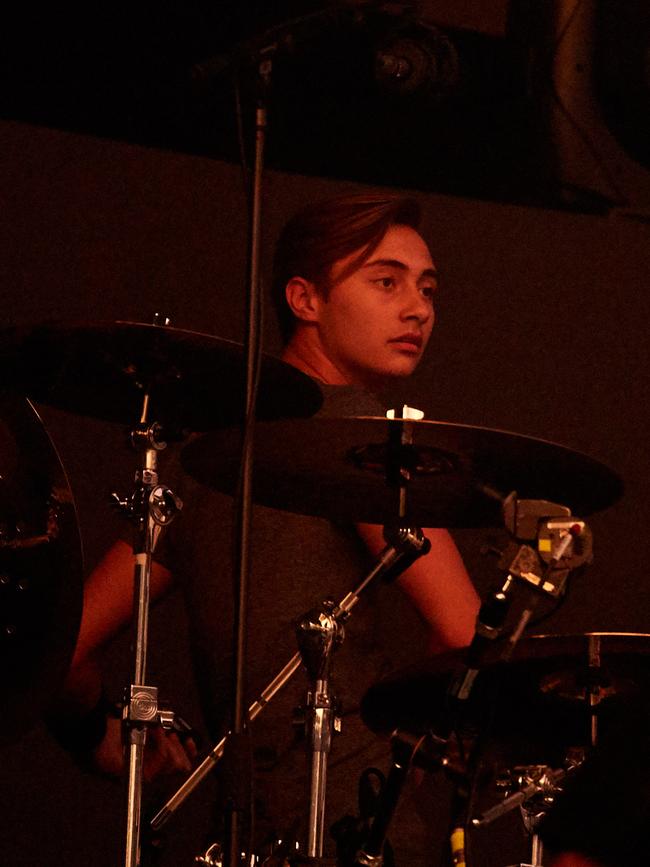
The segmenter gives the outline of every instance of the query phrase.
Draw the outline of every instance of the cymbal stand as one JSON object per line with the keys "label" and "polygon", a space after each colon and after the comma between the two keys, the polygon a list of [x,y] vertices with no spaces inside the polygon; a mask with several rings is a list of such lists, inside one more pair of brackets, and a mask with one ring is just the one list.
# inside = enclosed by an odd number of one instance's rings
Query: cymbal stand
{"label": "cymbal stand", "polygon": [[[348,592],[333,610],[331,615],[340,625],[347,621],[365,589],[379,577],[393,579],[416,559],[429,551],[430,543],[419,528],[404,527],[397,530],[386,531],[387,545],[378,556],[370,571],[353,591]],[[175,813],[186,799],[215,767],[223,755],[230,731],[217,743],[202,762],[151,820],[151,829],[158,832]],[[252,722],[289,681],[302,665],[302,655],[298,650],[248,708],[248,721]]]}
{"label": "cymbal stand", "polygon": [[524,585],[532,591],[530,599],[500,651],[499,661],[510,659],[531,618],[540,599],[544,597],[557,599],[563,594],[570,571],[592,559],[592,540],[591,531],[584,521],[572,516],[569,508],[549,501],[519,499],[512,493],[503,502],[505,527],[518,542],[535,541],[536,549],[526,544],[518,545],[513,555],[510,548],[501,559],[508,572],[503,585],[483,602],[477,617],[475,634],[467,651],[464,669],[450,687],[450,696],[462,703],[469,698],[474,681],[490,650],[503,633],[515,588]]}
{"label": "cymbal stand", "polygon": [[[310,793],[310,816],[308,830],[308,857],[322,859],[327,761],[331,740],[332,717],[328,678],[331,656],[336,642],[340,643],[344,637],[329,625],[327,603],[326,602],[317,627],[311,614],[298,624],[298,635],[306,666],[312,680],[312,691],[308,696],[308,728],[312,753]],[[405,528],[408,513],[407,486],[411,476],[413,427],[408,420],[422,416],[420,412],[405,406],[399,415],[393,410],[388,417],[397,423],[389,424],[386,458],[386,482],[396,491],[397,521],[383,529],[386,540],[398,542],[413,531]],[[379,803],[379,811],[370,829],[368,843],[356,854],[355,863],[361,865],[381,865],[386,832],[394,812],[410,766],[410,759],[397,744],[394,748],[394,759],[384,793]],[[430,543],[418,528],[415,532],[418,545],[400,565],[399,572],[410,566],[416,558],[429,551]],[[389,577],[397,577],[393,571]],[[338,622],[334,616],[334,628]]]}
{"label": "cymbal stand", "polygon": [[[344,640],[336,611],[327,601],[321,612],[309,613],[299,622],[297,630],[299,646],[313,686],[308,695],[307,730],[310,738],[311,758],[310,799],[307,856],[314,859],[322,858],[326,790],[327,760],[331,744],[333,717],[332,708],[333,702],[329,690],[329,674],[333,649]],[[404,407],[401,418],[397,418],[395,424],[389,424],[386,460],[386,483],[396,490],[397,527],[385,527],[384,534],[387,541],[400,540],[400,534],[414,532],[403,526],[407,520],[407,485],[411,477],[410,463],[413,425],[409,423],[409,407]],[[418,545],[416,549],[417,557],[428,551],[431,545],[418,528],[416,534]],[[401,785],[395,787],[395,803],[387,816],[388,821],[394,809]],[[400,571],[409,566],[415,558],[411,557],[401,565]],[[380,853],[383,848],[383,834],[379,833]]]}
{"label": "cymbal stand", "polygon": [[156,423],[147,424],[149,395],[145,395],[140,424],[131,432],[131,441],[135,449],[142,454],[142,464],[135,474],[135,490],[129,498],[123,499],[113,493],[114,503],[136,522],[134,548],[134,619],[136,623],[134,654],[133,680],[125,695],[123,714],[123,734],[129,760],[125,867],[138,867],[140,860],[140,826],[143,772],[143,758],[148,726],[163,724],[158,704],[157,687],[146,684],[146,670],[151,558],[162,527],[172,521],[182,504],[171,490],[159,484],[157,469],[157,452],[166,446],[161,437],[161,426]]}
{"label": "cymbal stand", "polygon": [[[503,503],[504,522],[511,535],[519,541],[534,541],[537,549],[525,544],[520,545],[508,567],[508,574],[503,586],[482,605],[478,615],[475,635],[467,651],[465,665],[459,676],[450,684],[449,697],[455,701],[449,707],[458,718],[462,716],[463,708],[470,696],[477,675],[488,659],[492,662],[509,660],[529,623],[539,600],[544,597],[558,598],[563,594],[570,571],[592,559],[592,535],[585,522],[572,516],[569,508],[548,501],[519,499],[512,493]],[[528,601],[517,622],[500,648],[496,659],[488,650],[503,633],[511,601],[509,597],[516,585],[525,585],[529,591]],[[535,788],[537,781],[531,777],[526,781],[528,794],[512,802],[512,806],[519,805],[565,776],[566,771],[556,772],[544,769],[546,773],[540,775],[540,788]],[[534,818],[529,810],[527,827],[532,836],[532,867],[541,867],[542,842],[534,832]],[[494,808],[494,818],[512,807],[501,804]],[[476,768],[481,748],[479,738],[472,761]],[[453,717],[450,712],[446,737],[454,727]],[[464,828],[468,819],[464,819],[459,826]],[[475,826],[477,822],[472,820],[468,823]]]}
{"label": "cymbal stand", "polygon": [[[313,697],[309,699],[310,709],[309,721],[312,749],[312,772],[310,790],[309,858],[322,859],[323,822],[325,802],[326,762],[331,741],[332,701],[329,691],[328,676],[331,650],[342,637],[342,626],[367,585],[380,574],[391,581],[418,558],[430,551],[430,543],[419,528],[408,525],[406,503],[406,485],[410,479],[412,456],[412,426],[406,417],[397,424],[389,424],[386,469],[387,483],[397,489],[397,519],[384,527],[384,534],[387,544],[370,572],[356,590],[346,595],[338,606],[328,603],[325,612],[306,614],[298,631],[303,633],[302,647],[249,709],[249,721],[253,720],[268,702],[297,670],[303,657],[312,658]],[[222,755],[232,733],[229,733],[212,751],[210,755],[151,821],[152,830],[159,830]]]}

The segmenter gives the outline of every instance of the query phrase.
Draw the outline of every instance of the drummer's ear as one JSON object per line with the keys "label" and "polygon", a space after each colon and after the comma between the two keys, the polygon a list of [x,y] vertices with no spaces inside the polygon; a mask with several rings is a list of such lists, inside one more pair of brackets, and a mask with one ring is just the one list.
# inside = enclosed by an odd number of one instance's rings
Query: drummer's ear
{"label": "drummer's ear", "polygon": [[321,297],[314,283],[303,278],[299,277],[293,277],[288,282],[285,290],[287,303],[296,318],[305,322],[313,322],[318,321]]}

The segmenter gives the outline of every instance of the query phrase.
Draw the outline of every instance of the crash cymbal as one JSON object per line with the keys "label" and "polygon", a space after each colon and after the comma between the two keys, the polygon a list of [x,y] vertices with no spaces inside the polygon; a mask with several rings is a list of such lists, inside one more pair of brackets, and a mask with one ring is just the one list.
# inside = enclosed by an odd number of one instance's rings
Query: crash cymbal
{"label": "crash cymbal", "polygon": [[[2,387],[36,400],[83,415],[132,425],[140,420],[144,393],[151,395],[149,421],[157,421],[169,427],[204,431],[219,425],[235,423],[241,419],[246,391],[245,358],[242,345],[209,335],[169,327],[118,321],[111,323],[69,324],[49,324],[28,328],[13,328],[0,333],[0,370],[5,371]],[[274,419],[289,416],[309,416],[321,406],[321,391],[310,378],[277,359],[265,356],[262,360],[257,412],[260,418]]]}
{"label": "crash cymbal", "polygon": [[500,642],[492,648],[472,687],[469,699],[461,706],[448,699],[449,686],[457,673],[463,671],[464,651],[460,650],[438,656],[396,674],[370,688],[363,699],[362,710],[364,721],[374,731],[389,732],[396,728],[419,733],[442,726],[452,718],[461,718],[464,724],[479,730],[490,719],[491,738],[506,742],[522,735],[531,743],[552,745],[560,751],[568,746],[588,743],[590,714],[606,715],[645,692],[650,684],[650,635],[634,633],[590,633],[577,635],[531,636],[519,642],[510,662],[498,662]]}
{"label": "crash cymbal", "polygon": [[[411,519],[423,526],[470,527],[502,525],[501,501],[493,495],[496,490],[506,495],[515,489],[521,497],[547,499],[569,507],[580,517],[606,507],[621,495],[621,482],[611,470],[590,457],[552,443],[503,431],[432,421],[414,421],[413,426],[413,447],[407,451],[412,469],[408,497]],[[385,466],[389,427],[400,423],[377,417],[351,418],[316,417],[308,420],[263,423],[257,427],[254,501],[270,507],[345,521],[362,521],[382,524],[396,517],[395,491],[385,483]],[[236,482],[241,444],[238,431],[214,431],[185,446],[182,456],[183,467],[192,475],[218,490],[232,492]]]}
{"label": "crash cymbal", "polygon": [[63,467],[36,411],[25,399],[0,397],[0,691],[2,698],[0,713],[0,744],[5,744],[28,730],[36,721],[61,684],[69,666],[78,632],[82,603],[82,557],[73,498]]}

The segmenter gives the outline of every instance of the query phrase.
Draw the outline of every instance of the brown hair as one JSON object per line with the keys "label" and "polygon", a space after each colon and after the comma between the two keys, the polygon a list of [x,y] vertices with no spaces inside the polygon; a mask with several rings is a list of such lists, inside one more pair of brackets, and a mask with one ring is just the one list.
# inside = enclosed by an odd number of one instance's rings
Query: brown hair
{"label": "brown hair", "polygon": [[311,204],[297,212],[283,228],[276,245],[273,270],[272,297],[284,341],[291,337],[296,320],[286,301],[286,285],[294,277],[300,277],[316,284],[326,298],[330,287],[329,281],[332,265],[358,250],[359,254],[339,277],[343,279],[360,267],[372,254],[392,225],[404,225],[417,229],[420,222],[420,205],[413,199],[383,192],[343,195]]}

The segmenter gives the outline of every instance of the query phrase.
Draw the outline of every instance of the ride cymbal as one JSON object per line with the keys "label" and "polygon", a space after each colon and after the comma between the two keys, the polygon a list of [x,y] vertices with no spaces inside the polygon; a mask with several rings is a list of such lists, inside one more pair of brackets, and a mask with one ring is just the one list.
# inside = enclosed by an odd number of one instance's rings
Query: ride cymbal
{"label": "ride cymbal", "polygon": [[[502,525],[501,498],[515,489],[520,497],[545,499],[568,506],[580,517],[609,506],[621,495],[622,485],[616,474],[593,458],[549,442],[502,431],[434,421],[412,421],[413,445],[405,447],[403,454],[410,476],[407,495],[409,519],[421,526],[476,527]],[[260,423],[256,435],[253,498],[259,504],[296,513],[324,516],[334,520],[383,524],[396,520],[396,489],[386,482],[389,430],[401,422],[378,417],[338,418],[316,417],[310,419]],[[181,460],[188,473],[218,490],[231,493],[236,485],[242,436],[235,430],[220,430],[198,438],[184,447]]]}

